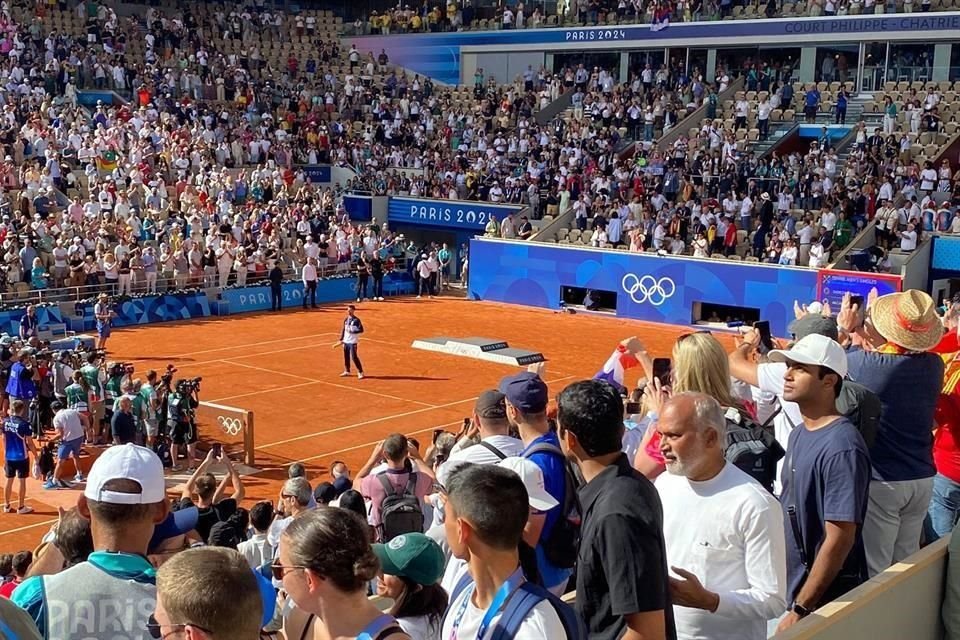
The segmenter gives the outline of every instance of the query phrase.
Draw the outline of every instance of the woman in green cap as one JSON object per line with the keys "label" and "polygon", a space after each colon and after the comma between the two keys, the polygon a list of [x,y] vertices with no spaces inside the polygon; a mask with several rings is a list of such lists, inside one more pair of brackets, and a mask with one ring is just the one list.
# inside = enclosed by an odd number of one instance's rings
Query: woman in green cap
{"label": "woman in green cap", "polygon": [[373,551],[380,561],[381,569],[376,595],[395,601],[388,613],[396,618],[402,629],[414,640],[433,640],[439,637],[443,616],[448,604],[447,594],[438,583],[444,572],[446,559],[441,547],[432,539],[421,533],[411,533],[395,537],[385,544],[373,544]]}

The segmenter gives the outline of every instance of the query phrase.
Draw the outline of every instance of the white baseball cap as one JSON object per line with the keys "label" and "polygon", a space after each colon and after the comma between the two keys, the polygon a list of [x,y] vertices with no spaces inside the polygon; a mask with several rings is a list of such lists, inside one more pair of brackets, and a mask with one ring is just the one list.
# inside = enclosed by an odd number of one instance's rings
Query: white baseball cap
{"label": "white baseball cap", "polygon": [[838,374],[841,378],[846,376],[848,369],[846,352],[837,342],[825,336],[818,334],[810,334],[795,343],[790,350],[773,350],[768,355],[769,360],[775,362],[793,362],[803,364],[823,366]]}
{"label": "white baseball cap", "polygon": [[[84,493],[86,499],[112,504],[134,505],[159,503],[166,499],[165,480],[162,462],[158,456],[150,449],[132,444],[113,445],[97,458],[89,473]],[[138,493],[115,492],[103,488],[111,480],[125,479],[137,482],[142,490]]]}
{"label": "white baseball cap", "polygon": [[558,501],[549,494],[545,488],[543,473],[539,466],[531,460],[520,457],[508,457],[499,462],[499,466],[511,470],[519,476],[527,491],[529,499],[529,505],[534,509],[542,512],[550,510],[558,505]]}

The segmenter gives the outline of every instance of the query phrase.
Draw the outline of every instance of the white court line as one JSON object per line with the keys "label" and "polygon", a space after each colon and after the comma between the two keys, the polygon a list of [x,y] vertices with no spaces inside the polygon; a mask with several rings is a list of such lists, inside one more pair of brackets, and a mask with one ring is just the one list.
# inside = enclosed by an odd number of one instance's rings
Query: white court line
{"label": "white court line", "polygon": [[274,374],[285,375],[309,381],[315,384],[322,384],[342,389],[364,393],[390,399],[422,405],[433,409],[436,406],[431,404],[391,395],[360,388],[343,385],[326,381],[308,378],[294,374],[287,373],[264,368],[231,361],[226,359],[221,362]]}
{"label": "white court line", "polygon": [[[255,448],[257,450],[267,449],[272,447],[308,439],[372,424],[389,420],[427,412],[432,410],[446,408],[469,402],[475,401],[478,396],[472,396],[472,397],[448,403],[388,416],[384,416],[361,422],[309,434],[305,434],[279,441],[262,445]],[[571,375],[562,377],[545,382],[548,385],[553,384],[574,377]]]}
{"label": "white court line", "polygon": [[[239,344],[231,346],[189,352],[170,356],[166,356],[166,358],[174,359],[197,354],[211,353],[247,347],[259,344],[269,344],[294,340],[308,339],[326,335],[339,335],[334,332],[326,332],[322,333],[316,333],[305,336],[299,336],[270,340],[259,340],[249,344]],[[163,358],[150,357],[152,358],[140,358],[132,359],[131,362],[136,362],[146,360],[154,360]]]}
{"label": "white court line", "polygon": [[264,394],[267,393],[284,391],[288,390],[318,384],[315,382],[307,382],[303,383],[281,387],[263,389],[256,391],[230,396],[218,398],[208,402],[216,403],[241,398]]}
{"label": "white court line", "polygon": [[[349,447],[335,451],[324,453],[294,461],[285,464],[282,466],[287,467],[298,462],[307,462],[321,458],[336,455],[354,450],[373,446],[383,440],[383,438],[374,441]],[[462,423],[459,420],[439,425],[437,425],[406,433],[405,435],[410,436]]]}
{"label": "white court line", "polygon": [[58,518],[53,519],[35,523],[30,525],[27,525],[13,529],[3,530],[5,531],[0,531],[0,536],[16,533],[28,530],[42,526],[48,526],[53,524],[57,522]]}

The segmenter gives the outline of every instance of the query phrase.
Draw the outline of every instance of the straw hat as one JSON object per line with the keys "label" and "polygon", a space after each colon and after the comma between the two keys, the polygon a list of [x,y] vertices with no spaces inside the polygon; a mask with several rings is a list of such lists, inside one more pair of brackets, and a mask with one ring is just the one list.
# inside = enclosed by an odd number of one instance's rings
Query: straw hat
{"label": "straw hat", "polygon": [[890,294],[877,298],[870,308],[870,316],[874,327],[886,340],[910,351],[919,352],[927,351],[937,345],[942,337],[944,329],[936,310],[934,301],[927,293],[917,290],[909,290],[905,292]]}

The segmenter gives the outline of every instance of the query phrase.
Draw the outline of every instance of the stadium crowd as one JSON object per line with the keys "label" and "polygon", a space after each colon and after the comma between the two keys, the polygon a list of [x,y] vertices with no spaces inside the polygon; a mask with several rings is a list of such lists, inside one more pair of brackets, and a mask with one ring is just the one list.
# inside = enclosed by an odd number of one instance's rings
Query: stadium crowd
{"label": "stadium crowd", "polygon": [[695,0],[691,2],[662,0],[562,0],[554,4],[555,11],[547,13],[543,5],[524,3],[493,9],[476,6],[469,0],[459,3],[454,0],[447,0],[445,6],[426,4],[416,8],[404,3],[382,11],[371,11],[366,20],[358,18],[352,26],[355,35],[436,32],[468,30],[507,29],[607,25],[642,23],[664,28],[673,23],[739,18],[783,18],[801,16],[839,16],[907,12],[928,12],[935,7],[933,0],[924,0],[917,8],[912,0],[906,2],[866,0],[814,1],[802,3],[778,3],[774,1],[752,3],[721,0],[706,2]]}
{"label": "stadium crowd", "polygon": [[[453,638],[765,638],[770,627],[783,629],[954,528],[959,471],[954,436],[957,304],[939,317],[929,296],[911,291],[857,303],[848,297],[835,317],[798,308],[791,345],[767,344],[751,329],[729,355],[708,332],[681,336],[670,354],[650,354],[637,339],[624,340],[595,378],[550,391],[537,369],[508,377],[480,396],[459,434],[439,433],[430,447],[397,433],[376,446],[360,470],[332,463],[329,477],[312,478],[296,463],[276,500],[244,506],[245,484],[229,458],[211,449],[173,501],[167,493],[163,461],[149,447],[157,398],[119,375],[109,446],[94,462],[76,506],[63,513],[38,550],[0,557],[0,620],[20,638],[107,637],[144,632],[155,638],[339,637],[390,640]],[[675,67],[643,68],[623,85],[603,69],[532,70],[510,85],[479,75],[466,101],[389,68],[389,60],[322,43],[319,56],[349,61],[347,77],[321,72],[317,60],[290,60],[285,73],[216,51],[189,10],[174,18],[152,11],[141,25],[123,24],[108,7],[81,3],[94,38],[83,42],[14,22],[9,5],[0,5],[3,100],[4,265],[6,281],[39,288],[70,284],[126,294],[163,284],[222,286],[264,278],[275,264],[343,270],[374,260],[422,254],[392,230],[351,223],[340,199],[346,189],[529,204],[534,218],[574,211],[574,226],[594,244],[698,255],[735,254],[745,239],[755,260],[820,266],[867,221],[877,219],[880,245],[910,251],[930,221],[951,215],[950,230],[960,232],[959,215],[930,198],[957,187],[949,168],[918,167],[894,131],[863,132],[843,168],[826,135],[805,152],[757,160],[736,136],[777,109],[817,105],[816,95],[794,95],[787,70],[771,71],[757,103],[736,99],[731,127],[721,118],[720,99],[731,79],[721,68],[716,87]],[[5,420],[5,512],[29,513],[22,481],[39,450],[21,397],[14,393]],[[50,418],[64,443],[107,437],[84,418],[95,413],[80,370]],[[298,164],[327,162],[356,168],[362,178],[339,188],[317,188]],[[132,105],[79,108],[75,92],[91,85],[132,92]],[[278,27],[262,10],[215,20],[235,40],[250,29]],[[703,103],[707,120],[662,152],[653,143]],[[570,112],[542,127],[532,116],[566,89],[573,91]],[[141,32],[148,45],[144,64],[124,58],[128,34]],[[417,263],[431,295],[444,248]],[[31,353],[17,353],[14,390],[35,376]],[[529,229],[512,220],[488,225],[490,235],[529,237]],[[70,446],[61,449],[48,489],[60,487]],[[627,389],[622,372],[641,368],[641,384]],[[960,603],[947,601],[944,620],[957,625]],[[639,142],[629,160],[618,153],[626,136]],[[657,375],[653,359],[670,355],[671,372]],[[425,28],[441,28],[438,8]],[[572,607],[556,597],[576,590]],[[58,190],[78,196],[59,203]]]}
{"label": "stadium crowd", "polygon": [[[835,316],[797,306],[790,344],[777,344],[755,329],[746,330],[730,354],[709,331],[682,335],[669,354],[650,353],[638,338],[623,339],[593,379],[574,382],[553,395],[543,380],[543,364],[502,379],[497,388],[484,391],[458,433],[437,432],[430,447],[397,433],[374,446],[367,462],[355,471],[335,461],[324,476],[311,478],[303,464],[294,463],[276,501],[261,501],[244,508],[245,483],[226,455],[211,449],[175,499],[167,494],[161,457],[131,442],[112,445],[95,460],[76,507],[65,511],[36,551],[0,556],[0,613],[22,638],[65,638],[81,625],[89,638],[145,629],[154,637],[343,637],[428,640],[439,638],[618,638],[630,633],[657,638],[760,638],[784,629],[953,529],[958,517],[955,424],[958,301],[939,314],[928,294],[913,290],[858,302],[847,295]],[[13,404],[4,425],[7,470],[28,464],[34,445]],[[948,596],[943,609],[948,629],[960,619],[960,604]],[[623,385],[630,369],[639,370],[638,385]],[[122,602],[120,618],[109,614],[106,602]],[[210,472],[220,463],[227,471],[222,480]],[[575,590],[572,606],[556,596]],[[667,354],[669,371],[654,362]]]}

